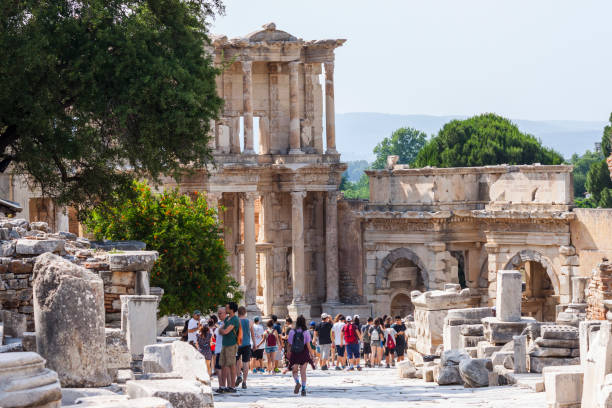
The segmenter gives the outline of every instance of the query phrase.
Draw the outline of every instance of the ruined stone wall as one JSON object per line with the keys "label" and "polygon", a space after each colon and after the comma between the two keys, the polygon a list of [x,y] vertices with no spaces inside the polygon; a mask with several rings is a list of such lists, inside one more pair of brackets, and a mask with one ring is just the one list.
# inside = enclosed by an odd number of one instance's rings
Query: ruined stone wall
{"label": "ruined stone wall", "polygon": [[356,212],[362,211],[367,203],[363,201],[355,200],[340,200],[338,204],[338,251],[340,286],[340,298],[343,303],[356,304],[363,302],[363,269],[364,265],[363,256],[363,246],[361,226],[361,220],[356,216]]}
{"label": "ruined stone wall", "polygon": [[606,261],[599,264],[594,270],[588,288],[588,292],[587,301],[588,305],[587,310],[587,320],[606,320],[606,309],[604,306],[604,300],[612,300],[612,262]]}
{"label": "ruined stone wall", "polygon": [[609,232],[612,225],[612,209],[596,209],[576,208],[572,211],[575,215],[575,219],[570,222],[571,241],[580,260],[580,265],[578,268],[578,276],[589,277],[600,262],[605,258],[612,259],[612,234]]}

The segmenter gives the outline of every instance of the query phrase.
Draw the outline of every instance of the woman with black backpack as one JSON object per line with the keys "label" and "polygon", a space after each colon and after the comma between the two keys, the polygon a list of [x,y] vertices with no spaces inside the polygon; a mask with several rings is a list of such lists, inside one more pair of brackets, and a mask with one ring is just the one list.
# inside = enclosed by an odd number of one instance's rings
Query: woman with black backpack
{"label": "woman with black backpack", "polygon": [[[306,325],[306,318],[301,314],[296,321],[295,329],[290,330],[287,341],[289,345],[288,350],[289,364],[288,368],[292,371],[295,384],[294,393],[297,394],[301,391],[302,396],[306,396],[306,375],[307,365],[311,364],[312,368],[315,369],[310,342],[313,341]],[[298,376],[298,368],[300,372],[301,384]]]}

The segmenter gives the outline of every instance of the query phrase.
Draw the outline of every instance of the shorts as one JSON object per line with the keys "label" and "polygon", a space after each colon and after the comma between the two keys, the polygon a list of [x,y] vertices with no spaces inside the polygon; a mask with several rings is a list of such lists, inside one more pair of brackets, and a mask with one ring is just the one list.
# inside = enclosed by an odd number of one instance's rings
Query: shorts
{"label": "shorts", "polygon": [[344,357],[345,353],[345,346],[336,345],[335,347],[336,355],[339,357]]}
{"label": "shorts", "polygon": [[360,358],[359,347],[359,343],[346,344],[347,356],[350,359],[358,359]]}
{"label": "shorts", "polygon": [[391,349],[387,347],[385,347],[385,354],[384,354],[385,356],[392,355],[393,355],[396,349],[395,348],[391,348]]}
{"label": "shorts", "polygon": [[258,349],[253,351],[253,358],[257,360],[263,360],[264,349]]}
{"label": "shorts", "polygon": [[371,354],[371,347],[370,343],[364,343],[363,348],[363,353],[367,355],[367,354]]}
{"label": "shorts", "polygon": [[248,345],[246,346],[242,346],[238,348],[236,357],[236,361],[237,361],[241,358],[242,358],[242,362],[247,363],[250,361],[251,355],[251,347],[252,346]]}
{"label": "shorts", "polygon": [[269,346],[271,347],[266,346],[265,348],[265,352],[267,353],[271,353],[279,351],[278,350],[278,346]]}
{"label": "shorts", "polygon": [[317,345],[315,351],[316,349],[316,353],[319,354],[320,354],[320,347],[321,346]]}
{"label": "shorts", "polygon": [[395,349],[395,353],[397,356],[398,357],[403,357],[405,353],[405,349],[404,347],[400,347]]}
{"label": "shorts", "polygon": [[220,356],[220,363],[221,367],[232,367],[236,365],[237,344],[230,346],[223,346]]}
{"label": "shorts", "polygon": [[331,344],[323,344],[318,347],[320,347],[321,359],[326,360],[330,358],[331,354]]}
{"label": "shorts", "polygon": [[374,340],[376,341],[371,341],[371,347],[373,347],[378,348],[383,347],[382,341],[378,340]]}

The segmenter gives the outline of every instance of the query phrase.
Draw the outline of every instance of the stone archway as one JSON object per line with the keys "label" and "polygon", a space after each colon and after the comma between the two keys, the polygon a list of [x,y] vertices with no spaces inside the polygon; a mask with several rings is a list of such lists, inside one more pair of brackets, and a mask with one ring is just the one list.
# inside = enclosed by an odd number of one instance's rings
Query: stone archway
{"label": "stone archway", "polygon": [[403,318],[414,313],[414,306],[412,303],[411,298],[409,294],[403,291],[397,293],[391,298],[390,313],[391,316],[400,316]]}
{"label": "stone archway", "polygon": [[556,295],[560,295],[560,284],[559,279],[553,268],[552,263],[549,259],[537,251],[531,250],[522,250],[513,256],[506,264],[504,268],[506,270],[516,269],[526,262],[530,261],[540,263],[545,269],[548,276],[552,283]]}
{"label": "stone archway", "polygon": [[512,269],[519,270],[523,276],[524,290],[522,298],[522,312],[524,316],[530,316],[535,318],[539,321],[554,321],[556,318],[556,307],[558,303],[559,287],[559,282],[557,277],[552,268],[550,260],[533,250],[525,250],[516,254],[506,265],[506,269]]}
{"label": "stone archway", "polygon": [[393,250],[384,258],[376,276],[376,289],[385,289],[389,287],[388,276],[390,271],[396,262],[402,259],[408,260],[415,264],[418,268],[425,286],[428,291],[429,289],[429,284],[428,273],[422,261],[415,252],[407,248],[398,248]]}

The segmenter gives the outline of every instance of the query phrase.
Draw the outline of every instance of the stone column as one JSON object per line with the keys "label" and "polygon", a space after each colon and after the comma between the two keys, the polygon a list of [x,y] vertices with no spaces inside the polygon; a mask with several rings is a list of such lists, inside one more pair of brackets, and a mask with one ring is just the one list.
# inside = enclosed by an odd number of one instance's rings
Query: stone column
{"label": "stone column", "polygon": [[245,302],[248,312],[254,312],[258,311],[256,304],[256,254],[255,224],[254,207],[254,203],[258,193],[252,192],[248,192],[243,195],[244,211],[244,259],[245,281]]}
{"label": "stone column", "polygon": [[335,117],[334,94],[334,62],[324,62],[325,72],[325,93],[326,127],[326,139],[327,147],[326,154],[337,154],[335,140]]}
{"label": "stone column", "polygon": [[239,140],[240,134],[239,136],[240,130],[240,118],[236,116],[229,118],[230,134],[230,153],[235,154],[240,154],[240,144]]}
{"label": "stone column", "polygon": [[517,336],[513,336],[514,348],[513,347],[514,355],[514,373],[527,373],[527,340],[525,335],[519,335]]}
{"label": "stone column", "polygon": [[255,154],[253,147],[253,116],[252,93],[252,61],[242,61],[243,81],[243,110],[244,142],[244,149],[243,154]]}
{"label": "stone column", "polygon": [[[207,192],[206,193],[206,197],[207,203],[209,208],[218,211],[219,201],[220,200],[222,196],[222,192],[213,192],[209,191]],[[217,215],[218,217],[218,212]]]}
{"label": "stone column", "polygon": [[293,61],[289,63],[290,77],[290,134],[290,149],[289,154],[303,154],[300,141],[301,133],[300,129],[299,100],[299,75],[298,77],[300,61]]}
{"label": "stone column", "polygon": [[338,244],[337,221],[337,203],[339,191],[328,191],[326,199],[326,285],[326,299],[325,306],[339,303],[339,282],[338,259]]}
{"label": "stone column", "polygon": [[259,154],[270,154],[270,134],[269,129],[270,125],[269,120],[267,116],[262,116],[259,120]]}
{"label": "stone column", "polygon": [[511,270],[504,271],[499,270],[497,277],[496,317],[503,322],[517,322],[521,320],[522,283],[522,276],[519,271]]}
{"label": "stone column", "polygon": [[310,306],[306,302],[306,280],[304,264],[304,236],[303,213],[303,202],[306,195],[306,191],[297,191],[291,193],[292,201],[292,266],[293,296],[292,303],[288,306],[289,314],[294,318],[303,313],[308,319],[310,316]]}

